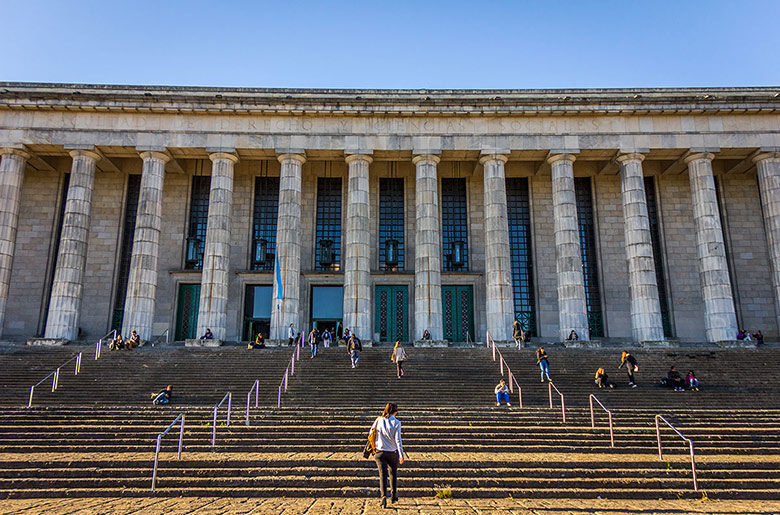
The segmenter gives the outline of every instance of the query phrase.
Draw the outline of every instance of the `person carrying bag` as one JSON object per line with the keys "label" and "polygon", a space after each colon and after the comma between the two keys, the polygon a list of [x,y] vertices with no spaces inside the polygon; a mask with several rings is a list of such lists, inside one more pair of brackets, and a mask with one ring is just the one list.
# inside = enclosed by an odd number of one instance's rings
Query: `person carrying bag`
{"label": "person carrying bag", "polygon": [[388,403],[383,412],[374,422],[369,432],[369,439],[364,452],[364,457],[369,457],[373,447],[373,456],[378,468],[380,483],[380,507],[387,508],[387,496],[388,470],[390,475],[391,491],[391,503],[397,502],[397,472],[398,466],[404,464],[404,454],[401,437],[401,423],[395,417],[398,411],[396,403]]}
{"label": "person carrying bag", "polygon": [[404,374],[403,367],[403,363],[408,357],[403,346],[402,346],[398,340],[395,345],[394,349],[391,355],[391,361],[395,362],[397,366],[397,376],[399,380]]}

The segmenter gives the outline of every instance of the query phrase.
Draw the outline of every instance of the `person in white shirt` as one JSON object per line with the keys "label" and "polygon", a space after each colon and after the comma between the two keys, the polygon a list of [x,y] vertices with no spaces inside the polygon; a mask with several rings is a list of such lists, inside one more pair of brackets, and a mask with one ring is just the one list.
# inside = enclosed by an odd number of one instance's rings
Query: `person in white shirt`
{"label": "person in white shirt", "polygon": [[387,489],[388,467],[390,471],[391,493],[391,503],[397,502],[397,468],[404,463],[404,455],[401,436],[401,423],[397,420],[398,406],[394,403],[388,403],[385,408],[383,414],[374,421],[369,434],[376,428],[376,440],[375,447],[376,451],[374,458],[378,468],[380,483],[380,507],[387,508]]}
{"label": "person in white shirt", "polygon": [[404,374],[403,367],[403,362],[407,359],[407,355],[405,350],[398,340],[395,345],[394,349],[391,355],[391,360],[396,363],[397,367],[397,376],[399,380]]}
{"label": "person in white shirt", "polygon": [[509,401],[509,389],[504,380],[505,379],[501,379],[499,383],[495,386],[494,391],[496,395],[496,406],[500,406],[501,400],[505,401],[507,406],[510,407],[511,405]]}
{"label": "person in white shirt", "polygon": [[294,328],[294,325],[291,323],[288,329],[288,346],[292,346],[296,336]]}

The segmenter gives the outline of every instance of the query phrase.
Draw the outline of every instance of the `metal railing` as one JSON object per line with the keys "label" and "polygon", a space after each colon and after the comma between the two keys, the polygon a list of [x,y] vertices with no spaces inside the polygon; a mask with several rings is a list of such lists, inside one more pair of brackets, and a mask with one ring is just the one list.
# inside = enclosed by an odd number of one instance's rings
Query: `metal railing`
{"label": "metal railing", "polygon": [[613,424],[612,411],[606,408],[603,403],[596,398],[594,394],[589,394],[589,401],[591,421],[591,428],[595,430],[595,418],[593,401],[595,400],[602,409],[607,413],[608,417],[609,427],[610,441],[610,445],[613,449],[615,447],[614,443]]}
{"label": "metal railing", "polygon": [[294,376],[295,366],[296,361],[300,360],[300,350],[303,344],[305,331],[301,331],[301,338],[297,340],[290,359],[290,363],[285,370],[285,371],[278,388],[277,403],[277,408],[281,408],[281,402],[282,392],[286,393],[288,389],[288,378]]}
{"label": "metal railing", "polygon": [[110,336],[112,340],[116,338],[117,330],[112,330],[98,340],[96,344],[95,351],[95,360],[99,359],[101,355],[101,350],[104,340]]}
{"label": "metal railing", "polygon": [[79,374],[80,371],[83,353],[80,352],[59,366],[37,383],[30,387],[30,391],[27,408],[31,408],[32,406],[35,389],[37,387],[51,377],[52,377],[51,393],[55,392],[58,387],[60,371],[61,368],[69,364],[75,360],[74,372],[74,376]]}
{"label": "metal railing", "polygon": [[212,442],[212,446],[215,446],[216,440],[217,418],[219,408],[223,405],[226,399],[227,401],[227,405],[226,426],[229,427],[230,423],[230,417],[232,402],[232,392],[227,392],[220,402],[214,407],[213,412]]}
{"label": "metal railing", "polygon": [[253,390],[255,394],[255,408],[259,407],[259,380],[255,380],[252,387],[247,395],[246,408],[246,425],[249,426],[250,424],[249,413],[250,415],[250,401]]}
{"label": "metal railing", "polygon": [[488,331],[486,334],[486,339],[488,347],[492,346],[493,358],[494,362],[497,353],[499,357],[500,372],[503,378],[504,375],[504,367],[506,366],[507,375],[509,384],[510,393],[514,393],[514,387],[516,386],[518,393],[518,405],[521,409],[523,407],[522,394],[522,389],[511,370],[509,366],[505,361],[502,354],[496,347],[495,342]]}
{"label": "metal railing", "polygon": [[164,341],[166,344],[169,343],[169,328],[167,328],[161,334],[156,336],[152,342],[152,345],[154,345],[161,342],[164,337]]}
{"label": "metal railing", "polygon": [[697,473],[696,472],[694,448],[693,443],[690,439],[686,437],[661,415],[655,415],[655,423],[659,456],[659,460],[663,460],[659,420],[661,420],[667,425],[681,438],[688,443],[690,453],[692,474],[694,486],[694,491],[698,491]]}
{"label": "metal railing", "polygon": [[152,478],[151,483],[151,491],[155,491],[158,465],[158,458],[160,450],[162,437],[166,435],[180,419],[180,429],[178,443],[177,459],[181,459],[182,446],[185,421],[185,417],[184,413],[180,413],[176,418],[165,430],[156,437],[156,444]]}
{"label": "metal railing", "polygon": [[549,404],[550,409],[554,409],[553,401],[553,397],[552,390],[554,389],[558,394],[560,398],[561,403],[562,419],[563,423],[566,423],[565,404],[565,397],[563,393],[554,385],[552,381],[549,381],[548,384]]}

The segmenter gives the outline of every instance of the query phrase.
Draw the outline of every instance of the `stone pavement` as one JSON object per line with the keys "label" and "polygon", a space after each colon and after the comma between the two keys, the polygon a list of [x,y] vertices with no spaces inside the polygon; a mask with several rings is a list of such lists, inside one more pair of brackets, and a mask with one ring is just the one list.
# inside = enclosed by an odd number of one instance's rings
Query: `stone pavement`
{"label": "stone pavement", "polygon": [[405,514],[485,514],[560,515],[579,514],[602,515],[633,514],[707,514],[716,515],[739,514],[780,514],[780,502],[752,501],[645,501],[577,500],[467,499],[450,499],[442,500],[430,498],[401,499],[394,508],[386,510],[379,509],[377,499],[345,499],[327,498],[323,499],[251,498],[194,498],[105,498],[5,500],[0,507],[0,515],[30,515],[44,513],[48,515],[85,514],[163,514],[167,515],[200,514],[344,514],[396,513]]}

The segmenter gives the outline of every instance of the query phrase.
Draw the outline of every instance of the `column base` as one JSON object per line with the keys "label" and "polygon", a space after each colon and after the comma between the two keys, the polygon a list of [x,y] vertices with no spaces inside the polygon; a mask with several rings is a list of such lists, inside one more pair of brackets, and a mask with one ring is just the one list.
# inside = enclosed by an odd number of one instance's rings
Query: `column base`
{"label": "column base", "polygon": [[603,347],[602,341],[598,340],[567,340],[560,343],[566,348],[599,348]]}
{"label": "column base", "polygon": [[64,346],[69,344],[71,341],[63,338],[32,338],[27,340],[26,345],[31,346]]}
{"label": "column base", "polygon": [[679,341],[669,339],[671,340],[663,340],[643,341],[639,343],[639,346],[646,348],[674,348],[679,347]]}
{"label": "column base", "polygon": [[222,346],[223,342],[222,340],[212,339],[208,340],[204,339],[185,339],[185,347],[218,347]]}
{"label": "column base", "polygon": [[754,340],[725,340],[721,341],[715,342],[716,345],[723,348],[753,348],[757,347],[757,342]]}
{"label": "column base", "polygon": [[412,343],[414,347],[427,348],[438,348],[449,347],[450,342],[446,340],[416,340]]}

